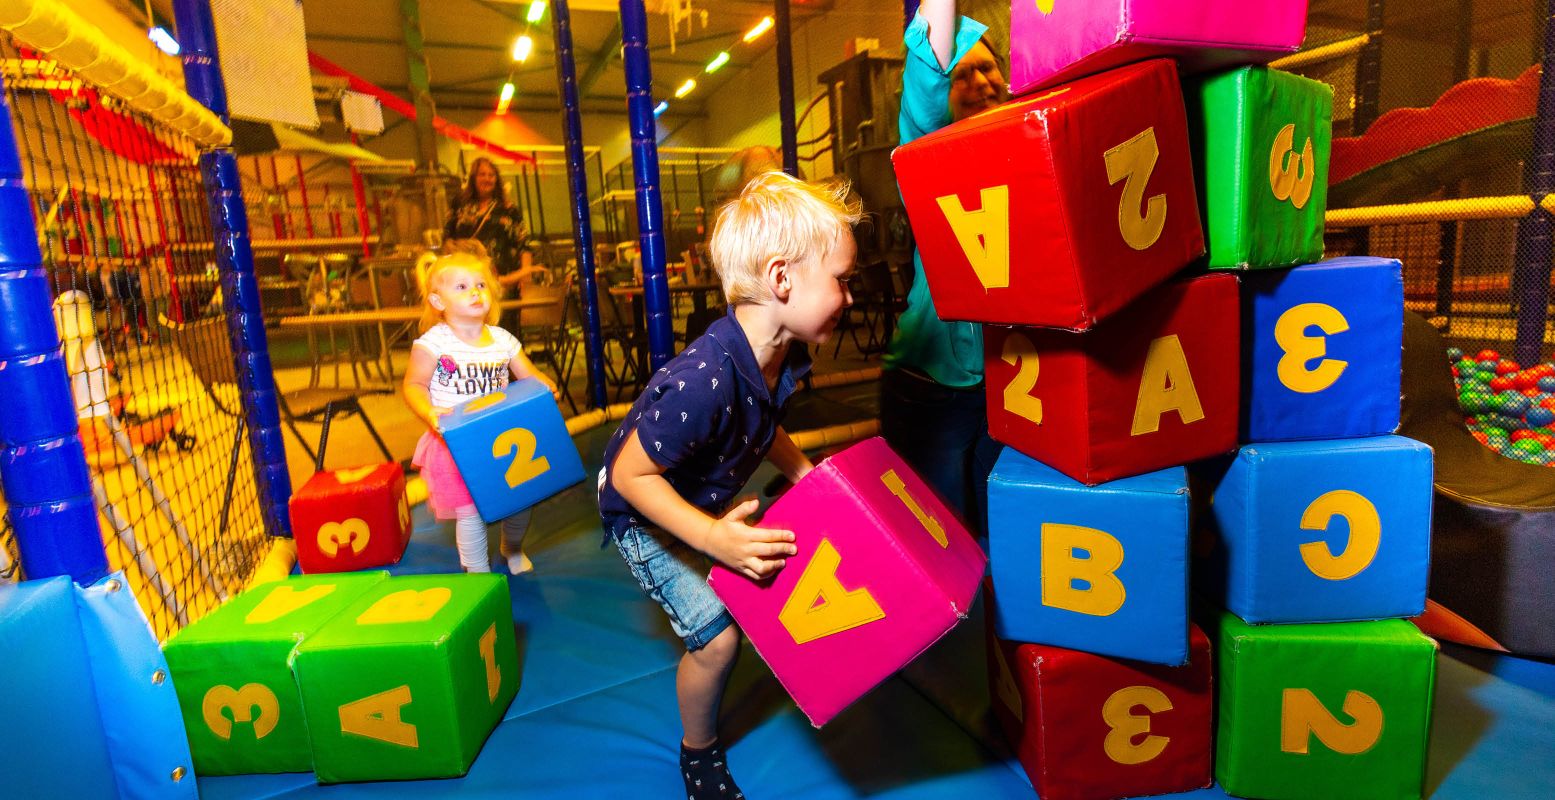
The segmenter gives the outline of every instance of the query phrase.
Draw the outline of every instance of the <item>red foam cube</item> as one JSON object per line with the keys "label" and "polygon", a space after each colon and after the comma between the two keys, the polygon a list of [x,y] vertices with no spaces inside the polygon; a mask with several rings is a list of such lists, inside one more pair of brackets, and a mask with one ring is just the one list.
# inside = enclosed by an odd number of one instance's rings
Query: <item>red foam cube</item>
{"label": "red foam cube", "polygon": [[1058,647],[1005,642],[989,634],[989,667],[993,711],[1038,794],[1045,800],[1101,800],[1187,791],[1211,785],[1213,698],[1209,638],[1195,625],[1190,631],[1190,663],[1173,667],[1116,659]]}
{"label": "red foam cube", "polygon": [[1114,69],[966,119],[896,149],[892,159],[938,315],[946,319],[1085,330],[1205,253],[1181,91],[1172,61],[1156,60]]}
{"label": "red foam cube", "polygon": [[989,428],[991,436],[1089,486],[1181,464],[1233,450],[1237,444],[1240,370],[1238,282],[1232,274],[1214,274],[1165,284],[1087,333],[1045,329],[985,326],[985,367]]}
{"label": "red foam cube", "polygon": [[385,463],[377,465],[317,472],[291,497],[290,514],[299,563],[304,573],[342,572],[396,564],[403,555],[412,531],[410,510],[405,495],[405,476],[399,464]]}

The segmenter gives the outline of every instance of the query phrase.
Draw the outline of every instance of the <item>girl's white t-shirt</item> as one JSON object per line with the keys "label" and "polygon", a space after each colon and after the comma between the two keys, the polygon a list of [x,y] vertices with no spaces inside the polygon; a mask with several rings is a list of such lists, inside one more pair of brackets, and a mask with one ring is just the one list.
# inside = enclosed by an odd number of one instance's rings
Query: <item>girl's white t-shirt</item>
{"label": "girl's white t-shirt", "polygon": [[421,347],[435,358],[434,372],[429,383],[430,400],[434,406],[451,408],[462,402],[506,388],[511,378],[510,363],[522,350],[521,344],[509,331],[488,324],[485,329],[491,343],[482,347],[473,346],[460,339],[446,323],[439,323],[414,341],[413,347]]}

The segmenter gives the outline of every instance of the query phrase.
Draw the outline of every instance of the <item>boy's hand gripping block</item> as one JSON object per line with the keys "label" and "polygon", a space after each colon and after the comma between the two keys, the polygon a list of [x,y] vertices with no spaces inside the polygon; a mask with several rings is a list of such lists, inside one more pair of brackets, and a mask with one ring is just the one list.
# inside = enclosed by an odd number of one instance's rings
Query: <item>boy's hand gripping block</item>
{"label": "boy's hand gripping block", "polygon": [[1011,3],[1010,91],[1017,95],[1138,60],[1167,56],[1175,58],[1189,74],[1236,64],[1264,63],[1296,51],[1302,45],[1307,17],[1307,0],[1122,0],[1118,2],[1095,2],[1091,0],[1040,0]]}
{"label": "boy's hand gripping block", "polygon": [[410,508],[405,496],[405,476],[399,464],[386,463],[378,465],[316,472],[292,497],[289,506],[293,532],[302,571],[307,574],[350,571],[395,564],[402,557],[412,531]]}
{"label": "boy's hand gripping block", "polygon": [[892,159],[938,315],[945,319],[1085,330],[1165,279],[1205,252],[1180,85],[1172,62],[1159,59],[1096,76],[968,118],[896,149]]}
{"label": "boy's hand gripping block", "polygon": [[708,580],[755,647],[812,723],[820,726],[935,642],[967,614],[987,564],[985,555],[955,516],[878,436],[828,458],[771,506],[761,526],[793,530],[798,552],[774,578],[758,583],[718,565]]}
{"label": "boy's hand gripping block", "polygon": [[495,522],[527,508],[583,479],[584,473],[581,459],[550,391],[539,380],[527,379],[511,383],[503,390],[468,401],[440,420],[442,434],[481,517],[488,522]]}

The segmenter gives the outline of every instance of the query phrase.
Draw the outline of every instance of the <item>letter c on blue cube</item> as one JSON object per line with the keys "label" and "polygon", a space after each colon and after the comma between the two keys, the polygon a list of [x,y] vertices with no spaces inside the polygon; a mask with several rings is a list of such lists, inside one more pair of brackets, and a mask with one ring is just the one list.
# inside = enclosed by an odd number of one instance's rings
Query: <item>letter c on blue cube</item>
{"label": "letter c on blue cube", "polygon": [[1424,611],[1429,566],[1433,468],[1431,448],[1399,435],[1306,442],[1278,442],[1243,446],[1220,480],[1211,501],[1212,547],[1195,567],[1196,583],[1212,598],[1250,624],[1374,620],[1418,615]]}
{"label": "letter c on blue cube", "polygon": [[1344,257],[1286,270],[1256,271],[1243,276],[1244,363],[1242,441],[1253,442],[1323,439],[1381,435],[1394,432],[1399,425],[1403,295],[1400,262],[1376,257]]}
{"label": "letter c on blue cube", "polygon": [[1110,656],[1176,666],[1188,662],[1188,493],[1185,469],[1177,467],[1088,487],[1010,448],[1005,448],[988,480],[989,543],[995,629],[1002,639],[1060,646]]}
{"label": "letter c on blue cube", "polygon": [[476,398],[456,407],[452,413],[441,418],[442,433],[482,519],[492,523],[527,508],[583,479],[584,473],[581,460],[552,395],[543,383],[531,378],[511,383],[503,391]]}

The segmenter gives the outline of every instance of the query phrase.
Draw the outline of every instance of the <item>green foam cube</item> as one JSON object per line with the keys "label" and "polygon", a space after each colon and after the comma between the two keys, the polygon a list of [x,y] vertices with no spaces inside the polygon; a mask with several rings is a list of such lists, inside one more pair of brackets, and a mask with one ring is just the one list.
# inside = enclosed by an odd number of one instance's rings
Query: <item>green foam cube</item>
{"label": "green foam cube", "polygon": [[294,665],[312,745],[314,771],[322,784],[350,781],[455,777],[465,773],[516,693],[519,676],[510,598],[506,576],[489,574],[399,576],[374,587],[298,648]]}
{"label": "green foam cube", "polygon": [[309,771],[313,765],[301,701],[290,669],[293,650],[343,609],[388,576],[382,572],[303,576],[256,586],[227,601],[214,612],[184,628],[163,646],[183,714],[196,774],[207,775]]}
{"label": "green foam cube", "polygon": [[1332,86],[1258,65],[1227,71],[1207,79],[1188,92],[1190,124],[1195,128],[1209,263],[1210,268],[1237,269],[1288,266],[1312,262],[1322,257],[1332,131]]}
{"label": "green foam cube", "polygon": [[1343,797],[1421,798],[1435,675],[1436,643],[1403,620],[1363,622],[1251,626],[1227,611],[1205,620],[1214,642],[1219,685],[1215,777],[1227,793],[1243,797],[1290,800]]}

